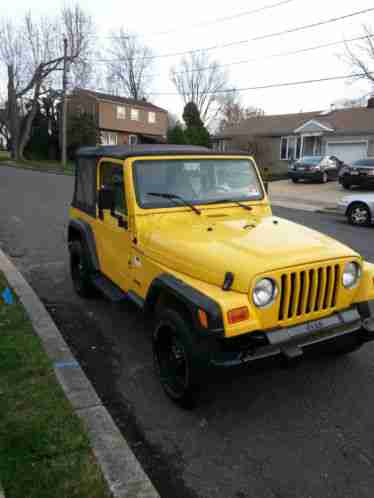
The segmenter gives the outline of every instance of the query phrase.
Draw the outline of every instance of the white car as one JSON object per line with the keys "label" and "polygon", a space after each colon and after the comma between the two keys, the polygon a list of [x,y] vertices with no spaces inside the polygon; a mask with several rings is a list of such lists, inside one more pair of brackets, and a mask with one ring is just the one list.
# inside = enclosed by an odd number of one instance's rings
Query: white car
{"label": "white car", "polygon": [[349,222],[353,225],[368,226],[372,224],[374,220],[374,193],[364,193],[356,192],[358,193],[346,196],[339,201],[338,206],[338,210],[347,217]]}

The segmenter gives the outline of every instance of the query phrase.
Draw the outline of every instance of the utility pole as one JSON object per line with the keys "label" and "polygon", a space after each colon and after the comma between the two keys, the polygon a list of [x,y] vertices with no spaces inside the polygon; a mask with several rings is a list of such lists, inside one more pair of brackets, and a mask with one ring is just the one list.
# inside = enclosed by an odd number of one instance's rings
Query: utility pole
{"label": "utility pole", "polygon": [[63,41],[64,49],[63,69],[62,92],[62,108],[61,131],[61,164],[63,169],[66,165],[67,155],[67,119],[67,101],[66,97],[67,81],[67,46],[68,42],[65,36]]}

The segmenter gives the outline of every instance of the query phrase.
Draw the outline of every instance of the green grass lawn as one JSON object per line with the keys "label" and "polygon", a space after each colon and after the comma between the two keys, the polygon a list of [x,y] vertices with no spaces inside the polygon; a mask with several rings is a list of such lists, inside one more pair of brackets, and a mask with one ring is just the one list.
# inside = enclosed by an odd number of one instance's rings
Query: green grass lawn
{"label": "green grass lawn", "polygon": [[7,498],[106,498],[110,496],[100,470],[93,455],[89,442],[81,421],[74,413],[55,377],[52,367],[39,339],[33,332],[31,324],[21,304],[17,302],[11,305],[6,305],[1,295],[8,283],[0,272],[0,476]]}

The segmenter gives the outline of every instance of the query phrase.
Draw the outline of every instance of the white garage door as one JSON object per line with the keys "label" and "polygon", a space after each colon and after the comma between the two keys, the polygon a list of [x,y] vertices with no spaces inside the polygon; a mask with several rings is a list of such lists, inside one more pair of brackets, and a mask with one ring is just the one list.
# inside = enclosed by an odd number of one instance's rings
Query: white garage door
{"label": "white garage door", "polygon": [[327,143],[327,155],[333,155],[337,157],[341,160],[348,164],[350,164],[357,160],[363,159],[367,157],[367,144],[360,142],[346,142],[344,143]]}

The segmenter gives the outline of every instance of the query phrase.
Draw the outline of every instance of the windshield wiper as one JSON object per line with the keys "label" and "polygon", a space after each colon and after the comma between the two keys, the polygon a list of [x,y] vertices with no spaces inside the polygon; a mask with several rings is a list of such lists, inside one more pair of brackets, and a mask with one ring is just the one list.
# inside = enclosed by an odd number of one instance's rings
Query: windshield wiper
{"label": "windshield wiper", "polygon": [[182,202],[185,205],[191,208],[196,214],[201,215],[201,211],[198,209],[191,203],[187,201],[182,197],[176,194],[168,193],[148,192],[147,195],[152,196],[163,198],[170,200],[178,200]]}
{"label": "windshield wiper", "polygon": [[214,203],[233,203],[249,211],[252,211],[253,208],[236,200],[230,199],[219,199]]}

